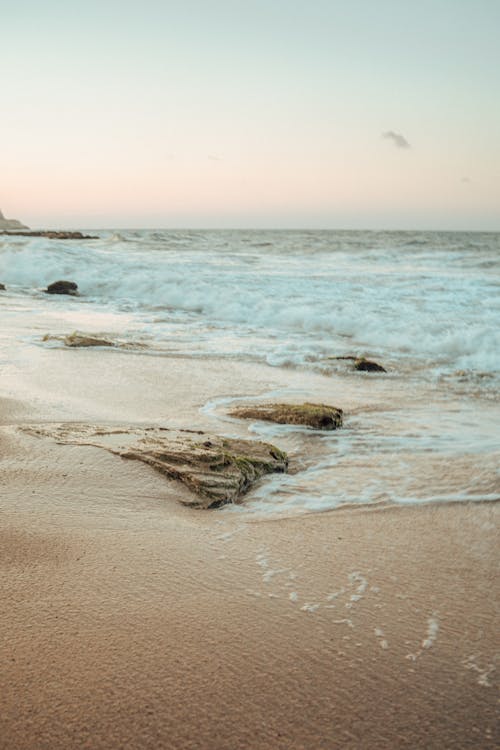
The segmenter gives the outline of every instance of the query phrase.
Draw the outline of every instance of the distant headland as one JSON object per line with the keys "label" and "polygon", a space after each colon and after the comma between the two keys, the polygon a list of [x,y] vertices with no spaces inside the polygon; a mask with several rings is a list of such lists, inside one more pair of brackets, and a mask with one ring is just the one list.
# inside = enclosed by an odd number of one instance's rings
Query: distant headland
{"label": "distant headland", "polygon": [[14,219],[6,219],[0,209],[0,231],[8,231],[27,230],[30,228],[23,224],[19,221]]}
{"label": "distant headland", "polygon": [[98,239],[97,236],[83,234],[78,231],[42,230],[30,230],[30,228],[19,221],[14,219],[6,219],[0,209],[0,235],[26,236],[31,237],[44,237],[50,239],[61,239],[65,240],[72,239]]}

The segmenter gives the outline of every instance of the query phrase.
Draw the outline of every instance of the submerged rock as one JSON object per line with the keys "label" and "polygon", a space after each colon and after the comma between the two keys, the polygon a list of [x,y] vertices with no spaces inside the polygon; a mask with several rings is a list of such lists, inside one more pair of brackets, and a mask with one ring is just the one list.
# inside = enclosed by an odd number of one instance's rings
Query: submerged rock
{"label": "submerged rock", "polygon": [[64,444],[92,445],[103,448],[124,458],[140,460],[148,464],[169,478],[180,481],[194,493],[189,497],[183,496],[180,501],[186,505],[201,508],[213,508],[230,503],[237,503],[258,479],[269,472],[287,472],[288,456],[273,445],[257,441],[224,438],[190,430],[172,430],[165,428],[118,428],[98,427],[94,425],[60,424],[26,427],[22,429],[38,436],[49,436]]}
{"label": "submerged rock", "polygon": [[71,281],[61,280],[51,283],[44,291],[49,294],[63,294],[67,295],[78,296],[78,287],[76,283]]}
{"label": "submerged rock", "polygon": [[305,403],[300,405],[292,404],[267,404],[243,407],[238,408],[230,412],[231,416],[247,419],[254,419],[275,422],[281,424],[304,425],[323,430],[333,430],[342,426],[343,411],[339,408],[322,404]]}
{"label": "submerged rock", "polygon": [[385,368],[379,364],[373,361],[368,360],[364,358],[360,358],[355,360],[354,364],[354,368],[359,371],[374,372],[388,372]]}

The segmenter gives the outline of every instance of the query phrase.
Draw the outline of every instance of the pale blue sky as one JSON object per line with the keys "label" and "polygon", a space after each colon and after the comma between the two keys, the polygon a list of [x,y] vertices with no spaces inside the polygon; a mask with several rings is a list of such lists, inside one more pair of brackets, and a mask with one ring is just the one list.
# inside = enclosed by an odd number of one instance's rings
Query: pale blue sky
{"label": "pale blue sky", "polygon": [[[2,91],[0,127],[0,208],[32,225],[123,226],[251,226],[500,229],[500,0],[353,0],[349,2],[281,0],[155,2],[97,1],[0,2]],[[388,130],[404,136],[412,148],[398,148],[394,139],[381,137]]]}

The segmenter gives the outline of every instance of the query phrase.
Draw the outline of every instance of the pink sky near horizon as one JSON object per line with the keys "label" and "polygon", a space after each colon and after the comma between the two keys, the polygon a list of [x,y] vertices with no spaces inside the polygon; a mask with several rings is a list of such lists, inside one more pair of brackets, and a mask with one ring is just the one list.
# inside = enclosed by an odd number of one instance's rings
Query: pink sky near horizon
{"label": "pink sky near horizon", "polygon": [[[447,0],[423,1],[419,9],[402,8],[395,0],[384,0],[376,7],[362,0],[350,10],[342,2],[316,0],[316,17],[307,4],[294,0],[267,5],[259,0],[244,9],[220,0],[209,7],[193,0],[184,7],[147,0],[141,5],[109,2],[120,16],[105,15],[94,0],[71,16],[54,0],[43,6],[27,0],[3,12],[4,37],[0,57],[5,76],[1,124],[0,207],[5,215],[33,226],[125,227],[129,226],[258,227],[500,229],[500,107],[494,86],[500,63],[493,22],[500,19],[500,5],[486,0],[457,7]],[[401,149],[394,139],[381,137],[387,130],[401,134],[411,146]]]}

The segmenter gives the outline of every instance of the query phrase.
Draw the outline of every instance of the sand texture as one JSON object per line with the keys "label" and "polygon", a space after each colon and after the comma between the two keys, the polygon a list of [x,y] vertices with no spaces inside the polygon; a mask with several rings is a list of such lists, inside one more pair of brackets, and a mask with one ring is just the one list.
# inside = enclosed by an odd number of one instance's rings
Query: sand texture
{"label": "sand texture", "polygon": [[494,748],[498,692],[497,582],[498,506],[492,503],[378,509],[341,509],[328,513],[267,521],[225,511],[196,511],[178,504],[179,496],[189,498],[189,489],[168,481],[144,463],[128,461],[94,446],[66,445],[28,435],[11,424],[0,431],[2,510],[0,569],[2,608],[0,615],[0,746],[3,750],[116,749],[282,750],[421,748]]}
{"label": "sand texture", "polygon": [[[488,502],[392,506],[385,498],[371,506],[355,504],[323,513],[251,513],[258,491],[284,479],[300,492],[301,477],[325,460],[345,434],[364,435],[369,415],[383,415],[388,403],[394,423],[404,429],[409,399],[386,375],[361,377],[354,381],[250,364],[206,359],[201,367],[186,359],[126,355],[114,349],[21,347],[14,343],[5,353],[0,410],[0,750],[371,750],[488,750],[498,747],[498,503]],[[262,477],[241,506],[206,511],[187,507],[194,496],[188,486],[169,479],[143,461],[126,459],[112,451],[116,424],[138,437],[150,426],[269,441],[290,454],[289,473]],[[444,490],[460,486],[479,456],[467,455],[449,465],[430,452],[405,456],[405,470],[389,454],[359,453],[359,436],[337,463],[337,493],[356,498],[377,470],[388,487],[412,469],[412,493],[438,476]],[[256,434],[246,420],[227,416],[237,404],[272,402],[338,404],[344,411],[344,427],[330,433],[260,422]],[[58,429],[77,423],[91,432],[99,424],[108,435],[61,445],[53,438]],[[29,425],[39,425],[40,437],[29,433]],[[76,322],[70,319],[65,330],[75,330]],[[488,419],[486,408],[474,418]]]}

